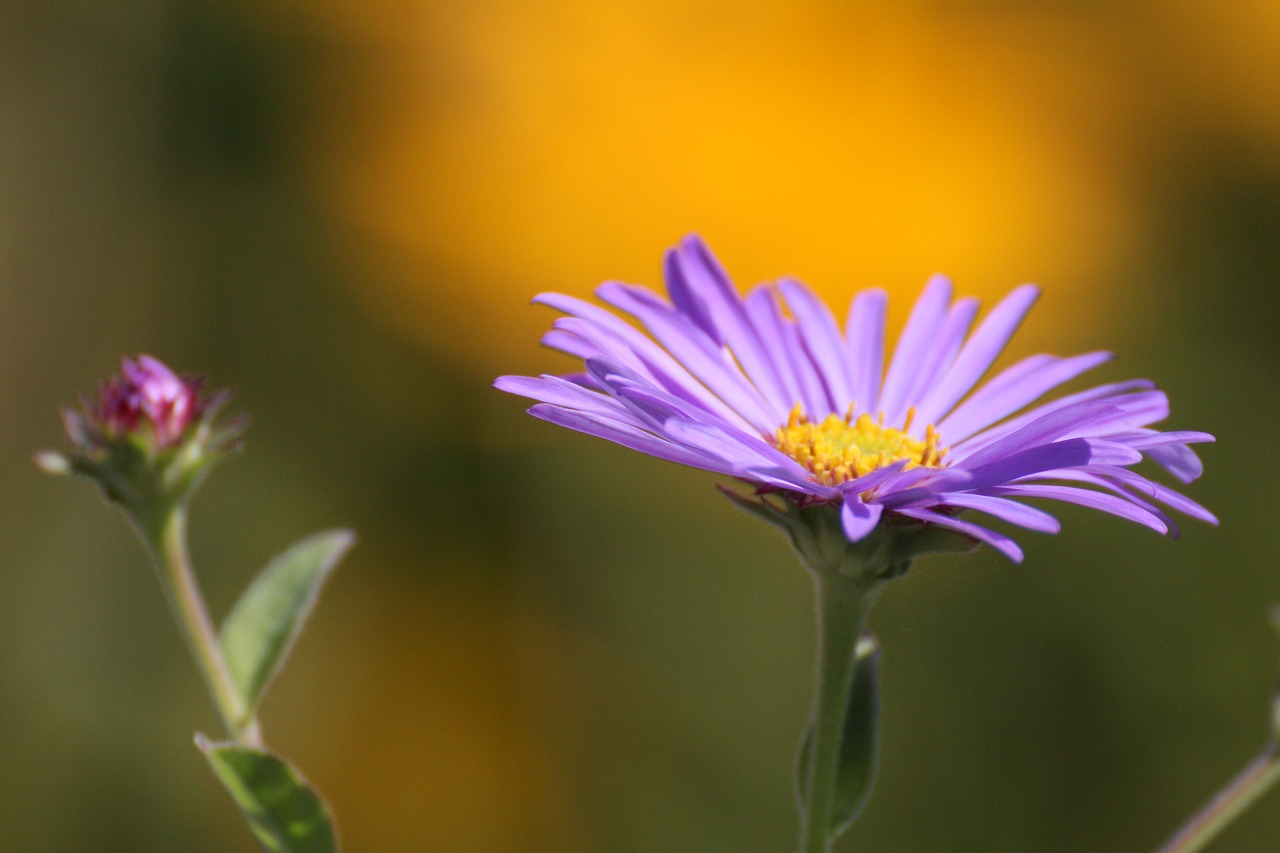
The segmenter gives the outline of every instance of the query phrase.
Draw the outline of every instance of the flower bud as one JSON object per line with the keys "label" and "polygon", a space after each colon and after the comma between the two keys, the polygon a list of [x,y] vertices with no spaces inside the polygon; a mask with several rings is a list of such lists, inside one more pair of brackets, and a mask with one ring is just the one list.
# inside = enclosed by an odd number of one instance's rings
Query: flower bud
{"label": "flower bud", "polygon": [[121,373],[100,383],[95,397],[82,396],[80,410],[63,409],[64,430],[73,450],[65,454],[46,451],[36,455],[37,464],[51,474],[79,473],[100,483],[107,497],[137,511],[173,506],[190,495],[212,463],[239,447],[246,419],[240,416],[220,425],[213,420],[230,395],[228,390],[204,396],[202,378],[178,375],[160,361],[145,354],[133,359],[122,359]]}

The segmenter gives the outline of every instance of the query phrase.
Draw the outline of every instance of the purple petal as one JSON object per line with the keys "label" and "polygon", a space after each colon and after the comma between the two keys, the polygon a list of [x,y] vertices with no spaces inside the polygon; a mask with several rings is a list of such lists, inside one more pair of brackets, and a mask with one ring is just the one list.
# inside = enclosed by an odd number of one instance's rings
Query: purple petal
{"label": "purple petal", "polygon": [[622,365],[603,359],[593,358],[586,361],[586,366],[593,381],[607,393],[619,402],[647,428],[661,435],[667,421],[673,418],[712,423],[718,426],[741,431],[752,431],[743,421],[741,426],[673,395],[667,393]]}
{"label": "purple petal", "polygon": [[1175,477],[1183,483],[1190,483],[1203,474],[1203,464],[1194,451],[1184,445],[1175,445],[1151,447],[1147,452],[1151,459],[1165,468]]}
{"label": "purple petal", "polygon": [[1159,502],[1188,516],[1215,525],[1219,524],[1216,516],[1206,508],[1184,495],[1128,469],[1103,466],[1089,466],[1087,470],[1046,472],[1046,479],[1061,479],[1079,481],[1101,486],[1129,498],[1130,489]]}
{"label": "purple petal", "polygon": [[813,417],[822,417],[829,409],[830,402],[825,388],[815,375],[815,365],[802,345],[794,328],[794,323],[783,316],[778,294],[772,286],[763,285],[754,289],[747,297],[746,308],[758,333],[773,356],[774,365],[785,396],[776,400],[776,409],[780,415],[780,422],[785,420],[795,403],[801,403]]}
{"label": "purple petal", "polygon": [[667,254],[667,275],[676,274],[687,292],[696,293],[696,298],[705,309],[705,315],[711,327],[707,334],[717,346],[727,345],[745,374],[766,397],[772,399],[780,395],[782,389],[769,353],[748,318],[741,299],[723,269],[710,251],[695,234],[684,239],[676,250]]}
{"label": "purple petal", "polygon": [[951,458],[954,465],[962,465],[968,469],[973,469],[1028,448],[1056,440],[1079,430],[1081,426],[1114,412],[1116,408],[1104,401],[1087,401],[1049,412],[987,445],[971,452],[967,446],[953,448]]}
{"label": "purple petal", "polygon": [[553,327],[540,338],[540,345],[578,359],[584,359],[598,354],[598,348],[573,334]]}
{"label": "purple petal", "polygon": [[1149,512],[1166,526],[1166,535],[1173,539],[1179,538],[1180,530],[1173,518],[1160,507],[1142,497],[1123,489],[1111,489],[1127,501],[1144,510]]}
{"label": "purple petal", "polygon": [[1112,399],[1136,390],[1148,390],[1154,388],[1154,384],[1147,380],[1131,380],[1095,387],[1044,403],[956,444],[954,450],[958,453],[972,453],[1051,413],[1085,402],[1109,403]]}
{"label": "purple petal", "polygon": [[[548,293],[535,297],[534,301],[567,313],[570,317],[556,321],[552,329],[543,339],[543,344],[583,359],[600,353],[590,349],[614,353],[622,360],[651,375],[660,386],[686,399],[699,401],[708,409],[719,413],[730,421],[745,421],[740,414],[713,392],[696,379],[665,350],[627,323],[607,311],[584,301],[558,294]],[[557,331],[569,332],[571,336],[557,335]],[[624,357],[622,353],[630,353],[631,357]]]}
{"label": "purple petal", "polygon": [[[658,373],[650,366],[654,360],[651,355],[661,352],[665,357],[656,360],[683,375],[687,385],[697,389],[706,399],[716,399],[707,390],[680,368],[677,362],[633,328],[630,335],[619,335],[616,330],[579,317],[568,316],[555,319],[552,328],[568,333],[588,343],[596,349],[594,356],[603,356],[644,376],[655,384],[659,384]],[[638,343],[645,345],[642,351],[635,348]]]}
{"label": "purple petal", "polygon": [[[1133,475],[1126,469],[1112,469],[1108,466],[1090,466],[1082,469],[1060,472],[1051,472],[1046,479],[1078,482],[1100,487],[1141,509],[1150,513],[1166,526],[1170,537],[1177,538],[1179,534],[1178,528],[1170,516],[1148,498],[1152,497],[1148,490],[1143,489],[1144,494],[1139,495],[1131,491],[1115,479],[1100,473],[1109,470],[1116,470]],[[1217,523],[1215,518],[1209,523]]]}
{"label": "purple petal", "polygon": [[669,292],[678,308],[688,304],[693,310],[691,316],[719,345],[732,344],[725,332],[734,324],[730,316],[739,297],[726,272],[710,250],[697,234],[689,234],[664,255],[664,267]]}
{"label": "purple petal", "polygon": [[992,494],[1053,499],[1082,506],[1112,514],[1149,527],[1163,534],[1168,532],[1168,526],[1155,514],[1119,497],[1090,490],[1067,486],[1014,484],[990,489]]}
{"label": "purple petal", "polygon": [[698,451],[706,456],[724,460],[727,466],[726,472],[736,476],[828,499],[839,494],[834,488],[818,484],[811,479],[809,472],[792,459],[758,438],[710,423],[674,420],[665,424],[665,431],[673,440]]}
{"label": "purple petal", "polygon": [[881,383],[883,378],[884,344],[888,296],[884,290],[873,289],[858,293],[851,304],[846,331],[851,382],[851,397],[863,411],[874,412],[878,410]]}
{"label": "purple petal", "polygon": [[924,467],[916,467],[889,478],[876,489],[877,500],[891,507],[916,503],[929,503],[939,494],[968,488],[972,480],[972,474],[966,470],[953,468],[935,469]]}
{"label": "purple petal", "polygon": [[953,446],[1023,408],[1056,387],[1110,359],[1110,353],[1096,352],[1065,359],[1046,356],[1033,357],[1010,368],[977,391],[957,407],[937,425],[940,432]]}
{"label": "purple petal", "polygon": [[1072,439],[1038,446],[1019,452],[977,468],[969,469],[972,478],[968,486],[973,490],[985,490],[992,486],[999,485],[1049,470],[1076,467],[1087,464],[1093,456],[1093,450],[1088,439]]}
{"label": "purple petal", "polygon": [[675,444],[629,424],[548,404],[537,404],[528,410],[531,415],[554,424],[613,442],[645,454],[692,467],[699,468],[733,476],[732,468],[723,461],[694,450]]}
{"label": "purple petal", "polygon": [[613,386],[613,393],[619,401],[659,432],[665,423],[672,418],[678,418],[686,420],[724,422],[719,419],[651,386],[622,381]]}
{"label": "purple petal", "polygon": [[942,276],[934,276],[929,282],[914,307],[891,360],[878,406],[888,416],[890,412],[898,414],[889,422],[898,423],[905,412],[907,402],[906,395],[915,376],[920,367],[921,357],[935,341],[946,320],[953,290],[950,280]]}
{"label": "purple petal", "polygon": [[1104,402],[1117,407],[1117,411],[1108,416],[1096,419],[1073,435],[1086,436],[1104,436],[1120,431],[1137,429],[1167,418],[1169,414],[1169,406],[1167,397],[1164,392],[1157,390],[1147,390],[1129,394],[1107,396]]}
{"label": "purple petal", "polygon": [[1145,430],[1135,430],[1133,435],[1122,433],[1109,436],[1112,440],[1121,441],[1131,447],[1141,450],[1173,444],[1212,443],[1217,440],[1213,435],[1204,432],[1183,430],[1165,432]]}
{"label": "purple petal", "polygon": [[1023,503],[989,495],[961,492],[963,493],[949,493],[939,496],[946,504],[982,512],[1013,524],[1039,532],[1054,534],[1059,532],[1061,527],[1060,522],[1054,517],[1046,512]]}
{"label": "purple petal", "polygon": [[943,514],[922,508],[896,510],[897,514],[924,521],[954,530],[988,545],[999,551],[1015,563],[1022,563],[1024,553],[1014,540],[997,532],[984,527]]}
{"label": "purple petal", "polygon": [[992,310],[969,339],[946,374],[935,384],[919,405],[918,416],[923,423],[935,423],[949,412],[974,386],[1001,353],[1040,294],[1040,289],[1033,285],[1023,285],[1013,291]]}
{"label": "purple petal", "polygon": [[841,507],[841,520],[846,537],[852,542],[860,541],[873,531],[878,523],[882,513],[882,508],[879,504],[863,502],[854,495],[847,495]]}
{"label": "purple petal", "polygon": [[626,365],[626,370],[648,384],[668,390],[671,394],[742,428],[753,428],[753,426],[672,360],[668,359],[677,372],[673,374],[664,371],[662,367],[650,364],[646,358],[629,347],[626,341],[615,336],[608,330],[576,317],[565,317],[555,321],[554,328],[572,334],[575,338],[588,343],[594,348],[594,352],[579,355],[585,362],[603,357],[613,364]]}
{"label": "purple petal", "polygon": [[795,322],[788,322],[781,329],[787,344],[786,348],[797,367],[795,373],[801,387],[801,398],[809,414],[815,419],[820,419],[835,411],[838,405],[830,396],[826,386],[819,375],[817,367],[810,357],[803,342],[800,330]]}
{"label": "purple petal", "polygon": [[1090,465],[1103,465],[1120,466],[1135,465],[1142,461],[1142,453],[1125,444],[1104,439],[1083,439],[1088,442],[1091,450]]}
{"label": "purple petal", "polygon": [[797,322],[801,340],[817,368],[832,401],[832,409],[837,410],[847,406],[852,400],[852,383],[848,373],[844,343],[835,321],[829,309],[808,287],[793,279],[781,279],[778,286]]}
{"label": "purple petal", "polygon": [[863,476],[841,484],[839,488],[840,492],[846,496],[863,494],[872,490],[901,473],[908,460],[900,460],[878,469],[874,470]]}
{"label": "purple petal", "polygon": [[686,275],[683,245],[669,249],[664,256],[664,276],[669,296],[676,309],[687,317],[718,344],[722,346],[725,342],[712,319],[706,303],[707,289],[718,287],[718,282],[708,281],[704,270],[692,270]]}
{"label": "purple petal", "polygon": [[777,396],[770,396],[762,392],[775,412],[789,412],[791,406],[800,401],[800,386],[793,373],[782,328],[786,321],[782,314],[774,289],[767,285],[758,285],[751,290],[744,299],[744,309],[763,346],[771,355],[779,382],[779,390]]}
{"label": "purple petal", "polygon": [[[980,305],[978,300],[971,298],[958,299],[951,308],[943,325],[935,338],[921,355],[915,375],[911,380],[897,412],[890,414],[886,409],[886,421],[891,424],[904,423],[908,411],[928,392],[950,366],[962,346]],[[918,438],[923,435],[928,422],[920,418],[918,412],[908,433]]]}
{"label": "purple petal", "polygon": [[575,383],[556,376],[527,377],[510,375],[498,377],[493,384],[499,390],[557,406],[607,418],[620,419],[627,417],[617,401],[600,392],[588,390]]}
{"label": "purple petal", "polygon": [[[544,293],[535,297],[533,303],[546,305],[611,334],[616,339],[620,341],[638,357],[647,363],[659,366],[668,373],[688,375],[669,353],[629,324],[610,312],[582,300],[556,293]],[[690,376],[690,382],[697,384]]]}
{"label": "purple petal", "polygon": [[660,344],[690,372],[743,417],[763,433],[774,429],[781,421],[729,357],[684,316],[672,311],[646,290],[609,282],[597,289],[597,293],[602,300],[637,317]]}

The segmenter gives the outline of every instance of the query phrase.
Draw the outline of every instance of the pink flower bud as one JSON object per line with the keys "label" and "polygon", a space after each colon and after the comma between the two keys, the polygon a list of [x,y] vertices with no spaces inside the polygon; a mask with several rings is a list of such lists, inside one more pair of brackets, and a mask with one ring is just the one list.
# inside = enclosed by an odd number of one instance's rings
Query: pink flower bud
{"label": "pink flower bud", "polygon": [[[139,355],[136,360],[123,359],[121,375],[107,380],[99,386],[97,402],[85,404],[85,412],[89,420],[107,438],[116,439],[132,436],[144,429],[151,433],[156,449],[164,449],[177,443],[191,424],[199,420],[205,408],[199,393],[203,382],[197,378],[180,377],[158,360],[147,355]],[[75,435],[69,435],[73,443],[78,443]]]}
{"label": "pink flower bud", "polygon": [[49,474],[80,474],[98,481],[108,498],[143,516],[158,507],[168,507],[190,495],[213,464],[239,449],[248,418],[243,415],[221,420],[217,417],[232,392],[203,393],[203,379],[178,375],[160,361],[146,354],[122,361],[120,374],[101,382],[95,396],[82,395],[80,409],[63,409],[64,431],[73,449],[66,453],[47,451],[36,454],[35,462]]}

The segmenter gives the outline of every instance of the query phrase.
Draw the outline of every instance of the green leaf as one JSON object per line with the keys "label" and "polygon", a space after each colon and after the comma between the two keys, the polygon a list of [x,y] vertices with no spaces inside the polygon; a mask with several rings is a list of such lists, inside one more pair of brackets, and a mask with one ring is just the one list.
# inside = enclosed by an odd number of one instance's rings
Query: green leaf
{"label": "green leaf", "polygon": [[[834,800],[829,837],[833,839],[843,833],[858,817],[869,798],[873,785],[877,759],[879,710],[878,681],[880,646],[871,634],[863,634],[856,645],[853,675],[851,680],[841,738]],[[797,766],[797,792],[801,803],[806,805],[808,798],[809,766],[813,732],[810,724],[801,743]]]}
{"label": "green leaf", "polygon": [[275,557],[245,591],[222,626],[218,641],[232,678],[251,715],[270,681],[282,665],[313,606],[328,575],[355,541],[354,533],[345,529],[315,534],[301,541]]}
{"label": "green leaf", "polygon": [[245,817],[265,853],[334,853],[337,848],[333,827],[325,804],[295,769],[282,759],[268,752],[233,743],[210,742],[204,735],[197,734],[195,741],[213,770]]}

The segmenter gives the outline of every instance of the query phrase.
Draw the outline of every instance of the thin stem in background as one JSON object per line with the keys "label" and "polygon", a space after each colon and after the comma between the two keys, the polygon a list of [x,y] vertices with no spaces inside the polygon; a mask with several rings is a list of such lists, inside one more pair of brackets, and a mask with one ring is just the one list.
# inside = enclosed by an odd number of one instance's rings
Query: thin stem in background
{"label": "thin stem in background", "polygon": [[1277,743],[1272,742],[1251,762],[1198,813],[1190,819],[1158,853],[1194,853],[1201,850],[1226,827],[1270,788],[1280,777],[1280,756]]}

